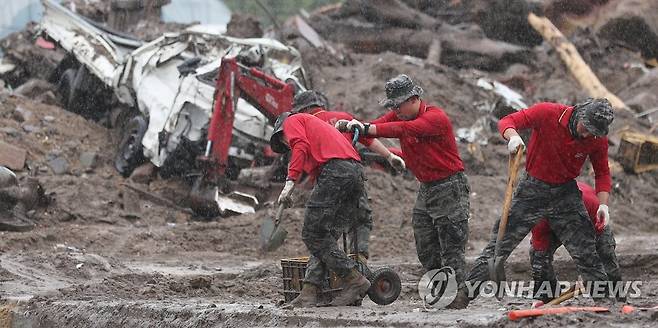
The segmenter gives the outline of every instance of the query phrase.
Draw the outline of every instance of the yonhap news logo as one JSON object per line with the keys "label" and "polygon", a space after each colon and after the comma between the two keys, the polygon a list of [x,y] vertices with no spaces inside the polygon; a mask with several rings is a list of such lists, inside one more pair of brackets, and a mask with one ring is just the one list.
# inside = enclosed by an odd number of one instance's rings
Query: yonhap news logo
{"label": "yonhap news logo", "polygon": [[418,289],[420,297],[423,300],[426,307],[439,308],[444,308],[450,304],[455,300],[457,294],[458,286],[456,281],[455,272],[453,268],[447,266],[439,269],[434,269],[429,271],[422,276],[418,284]]}

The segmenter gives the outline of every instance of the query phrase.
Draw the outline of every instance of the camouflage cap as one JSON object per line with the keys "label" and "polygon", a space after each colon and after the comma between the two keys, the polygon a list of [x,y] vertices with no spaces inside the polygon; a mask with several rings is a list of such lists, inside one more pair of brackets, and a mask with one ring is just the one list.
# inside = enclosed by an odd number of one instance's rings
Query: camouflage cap
{"label": "camouflage cap", "polygon": [[270,146],[273,151],[279,153],[285,153],[289,151],[289,148],[285,145],[281,139],[283,134],[283,127],[284,121],[293,113],[289,112],[285,112],[280,114],[276,121],[274,125],[274,129],[270,139]]}
{"label": "camouflage cap", "polygon": [[409,76],[405,74],[402,74],[387,81],[385,86],[386,98],[380,101],[380,105],[381,105],[387,108],[395,108],[405,101],[414,96],[419,96],[423,94],[423,89],[419,86],[415,84]]}
{"label": "camouflage cap", "polygon": [[575,106],[579,109],[579,119],[589,132],[596,136],[604,136],[608,134],[609,130],[609,126],[612,122],[614,118],[614,113],[610,102],[604,98],[600,98],[594,99],[590,98],[584,102]]}
{"label": "camouflage cap", "polygon": [[329,104],[326,96],[318,91],[312,90],[306,90],[294,96],[292,107],[292,112],[297,113],[314,106],[317,107],[328,108]]}

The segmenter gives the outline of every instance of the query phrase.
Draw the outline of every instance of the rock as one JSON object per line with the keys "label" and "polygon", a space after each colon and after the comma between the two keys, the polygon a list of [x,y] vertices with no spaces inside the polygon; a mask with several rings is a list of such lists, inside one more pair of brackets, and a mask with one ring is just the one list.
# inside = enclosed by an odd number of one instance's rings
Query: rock
{"label": "rock", "polygon": [[37,133],[41,131],[40,127],[28,124],[26,124],[22,126],[22,127],[25,132],[32,133]]}
{"label": "rock", "polygon": [[14,110],[12,114],[12,117],[17,121],[22,123],[23,122],[31,120],[33,116],[32,112],[20,106],[17,106]]}
{"label": "rock", "polygon": [[56,157],[56,158],[49,160],[48,163],[49,167],[50,167],[54,174],[59,175],[67,173],[68,169],[68,162],[62,157]]}
{"label": "rock", "polygon": [[28,98],[35,98],[44,94],[49,91],[53,91],[55,90],[54,86],[50,83],[44,80],[40,79],[30,79],[25,83],[21,85],[14,90],[14,93],[24,96]]}
{"label": "rock", "polygon": [[197,289],[204,288],[208,288],[210,287],[212,283],[212,278],[210,277],[204,276],[201,276],[194,278],[189,281],[190,287]]}
{"label": "rock", "polygon": [[143,164],[135,169],[128,179],[137,183],[146,184],[150,182],[154,175],[155,171],[155,166],[150,162],[146,162],[148,163]]}
{"label": "rock", "polygon": [[58,99],[57,97],[53,91],[46,91],[38,96],[37,98],[36,96],[36,101],[39,102],[49,105],[58,105],[59,103]]}
{"label": "rock", "polygon": [[84,169],[88,169],[90,170],[95,168],[96,167],[97,157],[97,153],[95,152],[83,152],[80,156],[79,158],[80,164]]}
{"label": "rock", "polygon": [[0,127],[0,132],[4,133],[10,136],[15,137],[18,135],[18,130],[14,128],[10,127],[2,127],[1,129]]}
{"label": "rock", "polygon": [[55,117],[53,116],[47,115],[43,117],[43,121],[50,123],[55,121]]}
{"label": "rock", "polygon": [[263,31],[260,26],[260,22],[255,18],[249,15],[237,14],[231,14],[231,19],[227,25],[227,30],[226,34],[233,37],[244,38],[259,38],[263,36]]}
{"label": "rock", "polygon": [[13,170],[22,170],[25,165],[26,155],[27,154],[26,150],[14,146],[0,141],[0,165],[4,165]]}

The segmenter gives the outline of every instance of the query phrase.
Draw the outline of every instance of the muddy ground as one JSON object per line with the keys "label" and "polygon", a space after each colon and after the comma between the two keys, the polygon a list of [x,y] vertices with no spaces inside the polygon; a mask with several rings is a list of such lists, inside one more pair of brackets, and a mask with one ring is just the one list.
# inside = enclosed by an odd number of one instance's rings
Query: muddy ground
{"label": "muddy ground", "polygon": [[[416,326],[505,327],[530,326],[549,327],[564,325],[582,327],[655,326],[658,316],[654,311],[621,316],[618,303],[609,313],[568,315],[511,322],[506,317],[507,310],[530,307],[531,300],[522,298],[478,299],[465,310],[424,310],[416,285],[423,272],[416,257],[410,216],[418,184],[414,179],[369,168],[367,185],[375,222],[370,241],[372,267],[391,266],[402,278],[403,290],[399,300],[388,306],[378,306],[367,299],[361,308],[284,310],[278,307],[283,302],[280,259],[307,255],[300,237],[303,208],[286,209],[283,223],[290,234],[283,247],[266,255],[258,251],[258,229],[262,220],[274,214],[269,207],[255,213],[200,222],[188,214],[141,198],[138,212],[124,208],[124,179],[111,167],[118,136],[114,131],[62,109],[55,99],[32,96],[25,97],[0,90],[0,139],[28,151],[28,169],[18,174],[37,176],[54,202],[33,214],[38,227],[28,232],[0,232],[0,296],[5,305],[0,309],[0,325],[19,327],[178,327],[295,325],[300,326]],[[571,103],[586,96],[547,44],[532,48],[536,58],[532,65],[515,64],[502,72],[488,72],[431,64],[392,52],[365,54],[347,52],[348,60],[343,62],[298,40],[316,89],[326,92],[333,104],[368,120],[384,114],[377,101],[384,96],[384,80],[403,72],[410,75],[425,88],[425,99],[446,109],[455,129],[471,127],[479,118],[490,114],[481,106],[494,103],[498,99],[475,85],[480,76],[508,82],[526,97],[527,104],[546,99]],[[658,171],[632,175],[613,165],[613,190],[610,207],[624,279],[643,281],[641,297],[629,300],[630,304],[646,306],[658,304],[656,276],[658,266]],[[506,179],[507,148],[494,130],[487,130],[479,154],[468,151],[466,142],[459,145],[472,189],[470,231],[467,252],[469,267],[488,239],[492,224],[500,214]],[[638,53],[617,46],[587,47],[593,40],[586,34],[573,39],[605,86],[628,102],[648,107],[647,96],[658,94],[658,71],[642,67]],[[611,130],[610,158],[615,162],[620,131],[631,128],[648,134],[653,122],[635,119],[630,111],[618,111]],[[527,239],[511,256],[507,270],[511,279],[529,280],[528,245]],[[142,187],[176,202],[183,193],[181,181],[157,179]],[[564,250],[560,250],[555,263],[562,280],[576,280],[575,268]],[[81,154],[96,154],[94,166],[82,163]],[[592,183],[593,175],[588,166],[581,177]],[[592,305],[588,299],[578,299],[569,304]]]}

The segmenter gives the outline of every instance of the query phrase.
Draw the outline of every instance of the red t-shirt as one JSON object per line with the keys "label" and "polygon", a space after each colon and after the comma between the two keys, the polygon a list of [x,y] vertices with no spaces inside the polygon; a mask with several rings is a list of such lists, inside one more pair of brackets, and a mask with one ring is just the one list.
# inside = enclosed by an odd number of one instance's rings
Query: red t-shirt
{"label": "red t-shirt", "polygon": [[532,134],[527,148],[526,171],[533,177],[550,184],[562,184],[570,181],[579,176],[585,160],[589,157],[594,169],[595,177],[596,192],[611,192],[611,178],[608,163],[608,137],[590,137],[583,139],[574,139],[569,131],[568,123],[573,111],[573,107],[555,103],[539,103],[528,108],[506,116],[498,122],[498,129],[502,135],[509,127],[517,130],[532,129]]}
{"label": "red t-shirt", "polygon": [[[332,126],[334,126],[338,120],[352,120],[354,117],[350,114],[346,112],[334,111],[327,111],[320,107],[316,107],[307,112],[309,114],[315,116],[324,121],[328,123]],[[367,147],[371,145],[374,139],[365,137],[360,137],[359,142]],[[342,134],[351,142],[354,134],[350,132],[346,132]]]}
{"label": "red t-shirt", "polygon": [[318,175],[320,166],[332,159],[352,159],[360,161],[360,157],[350,142],[336,129],[322,120],[312,115],[301,113],[292,115],[286,119],[283,125],[283,132],[287,138],[292,152],[288,169],[288,179],[296,180],[301,176],[302,170],[314,178]]}
{"label": "red t-shirt", "polygon": [[[540,251],[546,251],[550,244],[550,238],[552,231],[546,218],[542,218],[532,229],[531,244],[534,249]],[[597,221],[597,213],[599,205],[599,201],[595,191],[591,186],[584,182],[578,181],[577,184],[582,194],[583,201],[589,216],[593,224],[595,225]],[[602,230],[597,230],[595,234],[600,235]]]}
{"label": "red t-shirt", "polygon": [[370,123],[376,125],[377,137],[399,138],[402,152],[407,167],[416,177],[421,182],[430,182],[446,178],[464,170],[463,164],[458,151],[451,123],[448,117],[441,108],[429,105],[421,100],[419,114],[415,119],[406,121],[399,119],[393,110]]}

